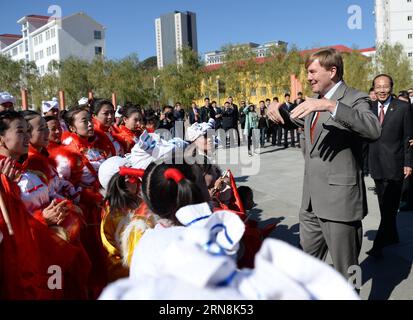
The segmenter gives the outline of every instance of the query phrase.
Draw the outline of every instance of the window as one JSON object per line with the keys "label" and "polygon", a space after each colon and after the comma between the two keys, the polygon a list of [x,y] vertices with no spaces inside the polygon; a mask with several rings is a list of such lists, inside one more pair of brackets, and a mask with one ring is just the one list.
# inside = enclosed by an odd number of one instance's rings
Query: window
{"label": "window", "polygon": [[35,52],[35,60],[38,60],[39,59],[39,55],[38,52]]}
{"label": "window", "polygon": [[39,71],[42,75],[43,74],[45,69],[44,70],[44,65],[43,65],[39,67]]}
{"label": "window", "polygon": [[413,34],[408,34],[408,39],[413,39]]}
{"label": "window", "polygon": [[28,40],[25,40],[25,52],[28,52],[28,46],[29,48],[28,44]]}
{"label": "window", "polygon": [[257,89],[253,88],[252,87],[250,95],[252,96],[256,96],[256,90]]}
{"label": "window", "polygon": [[273,95],[277,94],[277,90],[275,86],[272,86],[271,90],[272,94]]}
{"label": "window", "polygon": [[52,54],[56,54],[56,45],[53,45],[52,48]]}
{"label": "window", "polygon": [[55,36],[55,29],[52,29],[50,30],[51,34],[51,38],[54,38]]}
{"label": "window", "polygon": [[47,56],[50,56],[51,54],[51,47],[48,47],[47,50]]}
{"label": "window", "polygon": [[23,45],[20,45],[19,48],[19,53],[22,53],[23,51]]}
{"label": "window", "polygon": [[38,45],[38,38],[36,37],[32,38],[34,39],[34,46]]}
{"label": "window", "polygon": [[413,57],[413,52],[409,52],[408,55],[408,57]]}
{"label": "window", "polygon": [[102,55],[102,47],[95,47],[95,55]]}
{"label": "window", "polygon": [[43,41],[42,34],[41,34],[38,36],[39,40],[38,38],[38,42],[40,45]]}
{"label": "window", "polygon": [[102,38],[102,32],[100,31],[94,31],[94,39],[97,40],[101,40]]}
{"label": "window", "polygon": [[43,54],[43,50],[40,50],[39,53],[39,59],[43,59],[44,55]]}
{"label": "window", "polygon": [[48,40],[50,39],[50,32],[51,31],[47,30],[45,36],[47,41]]}
{"label": "window", "polygon": [[23,32],[23,36],[26,37],[27,37],[27,30],[24,30]]}
{"label": "window", "polygon": [[412,16],[408,16],[407,19],[408,21],[412,21]]}
{"label": "window", "polygon": [[260,92],[261,96],[266,96],[267,94],[267,88],[265,87],[261,87]]}
{"label": "window", "polygon": [[16,47],[12,49],[12,55],[14,56],[18,54],[18,48]]}

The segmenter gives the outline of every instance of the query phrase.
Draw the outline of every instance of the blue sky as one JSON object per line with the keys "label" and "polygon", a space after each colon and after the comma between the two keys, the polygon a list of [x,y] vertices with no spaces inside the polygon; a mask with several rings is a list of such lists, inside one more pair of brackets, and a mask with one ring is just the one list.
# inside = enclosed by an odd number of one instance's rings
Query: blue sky
{"label": "blue sky", "polygon": [[[62,9],[63,16],[82,11],[89,15],[106,27],[106,55],[110,58],[121,58],[131,53],[137,53],[141,60],[156,54],[154,20],[162,14],[174,11],[192,11],[197,14],[198,46],[201,53],[221,48],[224,44],[253,42],[260,43],[276,40],[282,40],[295,45],[302,49],[320,46],[340,44],[362,48],[374,46],[375,38],[374,11],[374,0],[265,0],[242,1],[230,0],[99,0],[37,0],[33,1],[21,0],[0,0],[0,11],[2,15],[0,22],[0,33],[20,33],[20,28],[16,21],[24,15],[33,14],[46,15],[50,5],[59,5]],[[359,5],[362,11],[362,28],[358,30],[350,30],[347,23],[350,16],[347,11],[350,5]]]}

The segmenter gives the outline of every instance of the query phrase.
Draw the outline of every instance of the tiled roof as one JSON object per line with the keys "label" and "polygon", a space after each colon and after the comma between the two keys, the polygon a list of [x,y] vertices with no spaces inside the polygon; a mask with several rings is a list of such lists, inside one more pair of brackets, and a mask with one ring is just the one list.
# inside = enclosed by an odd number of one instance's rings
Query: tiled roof
{"label": "tiled roof", "polygon": [[29,15],[26,17],[31,18],[40,19],[44,20],[48,20],[50,17],[51,16],[36,15]]}
{"label": "tiled roof", "polygon": [[0,37],[11,38],[19,39],[23,37],[21,35],[13,34],[0,34]]}

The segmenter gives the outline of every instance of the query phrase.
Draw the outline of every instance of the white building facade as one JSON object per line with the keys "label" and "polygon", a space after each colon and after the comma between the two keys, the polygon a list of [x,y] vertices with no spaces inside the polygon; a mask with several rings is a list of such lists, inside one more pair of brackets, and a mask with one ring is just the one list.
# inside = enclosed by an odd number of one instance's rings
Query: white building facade
{"label": "white building facade", "polygon": [[17,23],[21,24],[22,35],[0,34],[0,53],[10,56],[14,60],[34,61],[41,75],[49,71],[53,71],[51,61],[59,62],[71,56],[79,58],[84,60],[91,61],[97,56],[104,55],[105,49],[105,28],[90,17],[83,13],[77,13],[70,16],[64,17],[60,19],[37,15],[28,15],[18,20]]}
{"label": "white building facade", "polygon": [[[256,55],[257,58],[264,58],[268,56],[271,52],[271,48],[276,47],[280,47],[287,51],[288,43],[283,41],[275,41],[271,42],[268,42],[261,45],[254,43],[250,43],[239,46],[250,48],[252,52]],[[223,64],[225,61],[225,52],[221,51],[213,51],[205,53],[204,58],[206,66]]]}
{"label": "white building facade", "polygon": [[189,47],[196,52],[198,51],[197,38],[196,14],[192,12],[183,12],[175,11],[175,12],[163,15],[155,20],[156,45],[157,55],[157,67],[160,69],[169,64],[176,64],[180,65],[183,63],[182,58],[180,55],[180,51],[185,47]]}
{"label": "white building facade", "polygon": [[399,43],[403,45],[406,53],[409,57],[413,58],[413,0],[376,0],[375,5],[376,27],[376,43],[379,44],[385,42],[392,44]]}

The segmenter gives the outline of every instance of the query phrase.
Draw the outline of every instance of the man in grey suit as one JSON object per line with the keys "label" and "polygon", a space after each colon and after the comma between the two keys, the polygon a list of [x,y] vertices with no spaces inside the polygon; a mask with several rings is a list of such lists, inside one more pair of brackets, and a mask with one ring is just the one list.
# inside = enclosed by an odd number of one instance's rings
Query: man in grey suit
{"label": "man in grey suit", "polygon": [[329,250],[335,268],[346,278],[351,277],[349,267],[357,265],[362,241],[362,220],[367,214],[366,190],[362,170],[362,141],[374,141],[380,137],[381,127],[377,117],[371,112],[367,95],[348,87],[343,80],[343,61],[341,56],[335,49],[324,49],[312,54],[306,61],[308,80],[313,92],[319,96],[307,99],[290,113],[273,102],[270,106],[268,114],[271,119],[287,128],[303,127],[303,151],[305,159],[305,167],[302,203],[300,213],[300,243],[305,252],[324,261]]}

